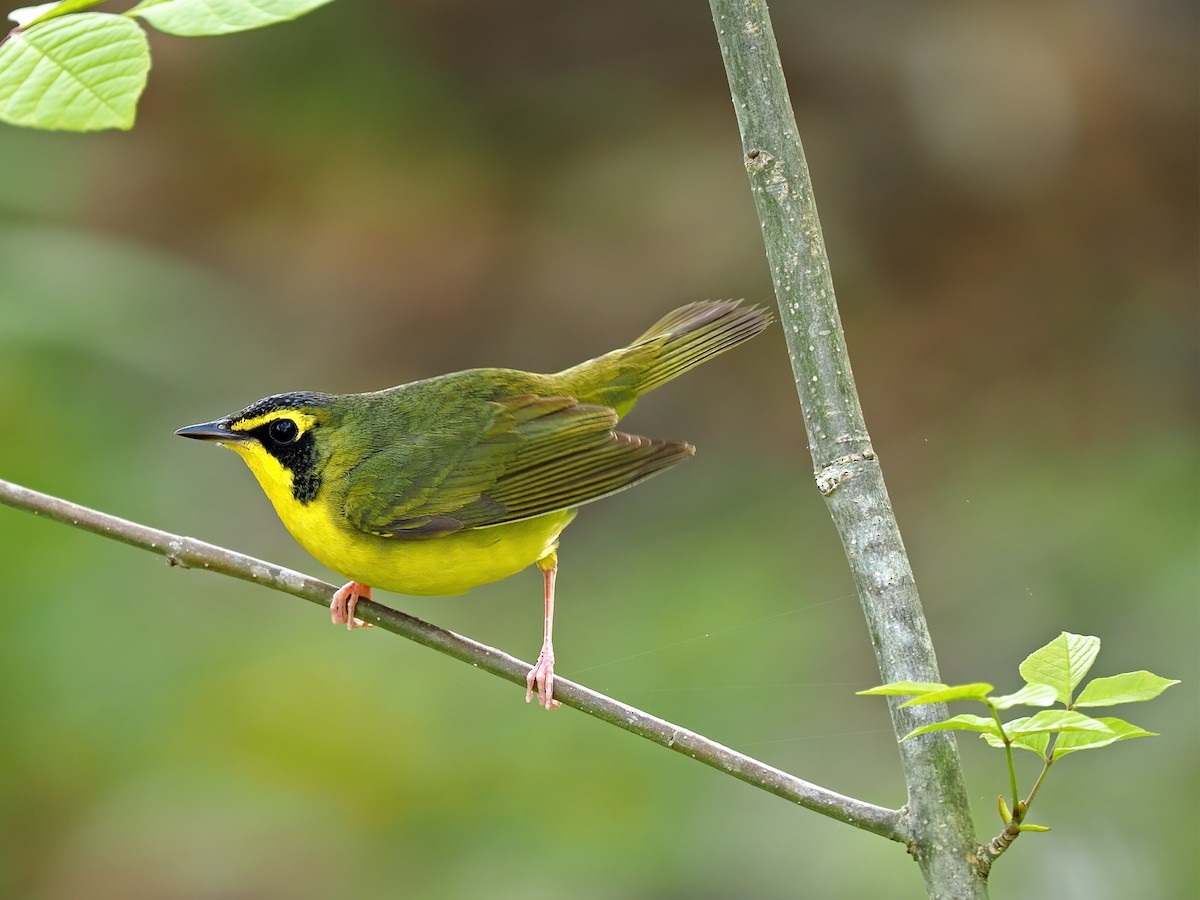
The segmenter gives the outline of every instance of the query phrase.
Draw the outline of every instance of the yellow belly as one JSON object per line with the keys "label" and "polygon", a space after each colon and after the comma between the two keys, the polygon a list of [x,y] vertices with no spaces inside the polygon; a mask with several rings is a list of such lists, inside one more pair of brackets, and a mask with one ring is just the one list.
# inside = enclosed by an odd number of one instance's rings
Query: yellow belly
{"label": "yellow belly", "polygon": [[245,460],[271,502],[281,520],[298,543],[329,568],[359,583],[398,593],[414,595],[450,595],[463,593],[476,586],[503,579],[537,562],[555,549],[560,533],[575,517],[576,509],[561,510],[521,521],[458,532],[442,537],[423,539],[384,538],[356,530],[342,519],[340,504],[333,503],[325,494],[304,505],[292,498],[292,474],[255,444],[232,444],[227,446]]}
{"label": "yellow belly", "polygon": [[537,562],[555,549],[560,534],[576,515],[574,508],[516,522],[462,531],[442,537],[423,539],[389,539],[353,530],[336,520],[319,500],[304,506],[291,502],[275,509],[296,541],[328,567],[350,579],[388,591],[412,595],[458,595],[476,586],[503,579]]}

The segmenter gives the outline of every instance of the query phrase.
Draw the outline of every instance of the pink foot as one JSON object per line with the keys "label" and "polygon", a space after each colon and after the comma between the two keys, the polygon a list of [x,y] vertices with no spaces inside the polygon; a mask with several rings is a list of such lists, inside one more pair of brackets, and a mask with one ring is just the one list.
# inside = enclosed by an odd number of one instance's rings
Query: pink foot
{"label": "pink foot", "polygon": [[545,642],[539,655],[537,665],[527,674],[527,681],[526,703],[531,702],[533,694],[536,685],[538,704],[549,710],[561,707],[560,701],[553,698],[554,674],[554,656],[552,644]]}
{"label": "pink foot", "polygon": [[373,626],[354,616],[357,603],[360,598],[371,599],[371,587],[356,581],[351,581],[338,590],[334,595],[330,605],[331,619],[334,624],[346,624],[349,631],[357,628]]}

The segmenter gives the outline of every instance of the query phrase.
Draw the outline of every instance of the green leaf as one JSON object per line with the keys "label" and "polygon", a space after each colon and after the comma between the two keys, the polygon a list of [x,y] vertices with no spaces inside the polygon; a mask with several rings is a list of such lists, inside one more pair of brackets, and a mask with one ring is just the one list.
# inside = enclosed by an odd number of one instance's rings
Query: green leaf
{"label": "green leaf", "polygon": [[988,698],[992,705],[1001,711],[1017,705],[1038,706],[1051,706],[1057,698],[1057,691],[1052,687],[1042,684],[1026,684],[1023,688],[1014,693],[997,697]]}
{"label": "green leaf", "polygon": [[137,101],[144,88],[150,65],[148,43],[140,26],[125,17],[99,13],[84,13],[59,17],[13,32],[0,47],[0,120],[13,124],[55,130],[90,131],[112,128],[128,129],[133,126]]}
{"label": "green leaf", "polygon": [[969,714],[959,714],[949,719],[920,727],[912,731],[901,740],[907,740],[918,735],[943,730],[962,730],[987,733],[999,736],[1000,732],[996,723],[993,719]]}
{"label": "green leaf", "polygon": [[1074,705],[1076,707],[1092,707],[1116,705],[1122,703],[1146,701],[1158,696],[1170,686],[1180,682],[1176,680],[1166,679],[1144,670],[1139,670],[1114,676],[1097,678],[1088,683],[1080,694]]}
{"label": "green leaf", "polygon": [[56,1],[33,6],[14,9],[6,17],[20,27],[32,24],[46,13],[59,5]]}
{"label": "green leaf", "polygon": [[1101,646],[1099,637],[1078,635],[1063,631],[1057,638],[1028,656],[1019,666],[1020,673],[1028,683],[1046,685],[1055,689],[1058,701],[1070,706],[1071,694],[1093,664]]}
{"label": "green leaf", "polygon": [[[1029,751],[1044,759],[1049,742],[1049,734],[1045,732],[1037,732],[1029,734],[1022,734],[1010,737],[1010,743],[1012,747]],[[979,736],[994,748],[1003,749],[1005,745],[1003,740],[996,734],[983,733]],[[1029,717],[1016,719],[1004,724],[1007,732],[1014,727],[1019,727],[1029,721]]]}
{"label": "green leaf", "polygon": [[325,4],[331,0],[143,0],[126,13],[143,19],[160,31],[181,36],[201,36],[226,34],[258,28],[294,19]]}
{"label": "green leaf", "polygon": [[945,687],[926,693],[900,705],[909,706],[965,699],[970,699],[983,701],[995,686],[984,683],[971,683],[961,685]]}
{"label": "green leaf", "polygon": [[35,6],[16,9],[9,13],[8,18],[19,26],[28,27],[53,18],[81,11],[104,2],[104,0],[61,0],[61,2],[50,2]]}
{"label": "green leaf", "polygon": [[1042,711],[1025,720],[1016,720],[1005,724],[1005,732],[1011,737],[1021,736],[1043,732],[1088,732],[1106,735],[1110,733],[1110,729],[1099,720],[1071,710],[1053,709]]}
{"label": "green leaf", "polygon": [[1020,831],[1025,832],[1030,832],[1041,833],[1050,832],[1051,828],[1047,826],[1038,825],[1030,823],[1023,823],[1018,826]]}
{"label": "green leaf", "polygon": [[933,691],[947,689],[947,685],[940,683],[921,683],[906,681],[898,681],[857,692],[857,695],[898,695],[905,696],[926,694]]}
{"label": "green leaf", "polygon": [[1053,760],[1079,750],[1096,749],[1126,739],[1150,736],[1157,736],[1157,733],[1149,732],[1119,718],[1105,717],[1096,719],[1109,729],[1110,735],[1091,732],[1067,732],[1060,735],[1053,752]]}

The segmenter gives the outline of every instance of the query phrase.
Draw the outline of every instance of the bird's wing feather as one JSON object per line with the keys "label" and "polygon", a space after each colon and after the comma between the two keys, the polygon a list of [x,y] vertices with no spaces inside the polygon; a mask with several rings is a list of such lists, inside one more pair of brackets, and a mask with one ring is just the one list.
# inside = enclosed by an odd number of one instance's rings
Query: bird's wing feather
{"label": "bird's wing feather", "polygon": [[464,529],[497,525],[569,508],[617,492],[694,453],[689,444],[659,441],[612,431],[618,416],[610,407],[578,403],[574,398],[524,395],[486,402],[487,414],[435,432],[409,436],[375,453],[354,469],[343,509],[348,521],[359,530],[387,537],[415,539],[436,537]]}

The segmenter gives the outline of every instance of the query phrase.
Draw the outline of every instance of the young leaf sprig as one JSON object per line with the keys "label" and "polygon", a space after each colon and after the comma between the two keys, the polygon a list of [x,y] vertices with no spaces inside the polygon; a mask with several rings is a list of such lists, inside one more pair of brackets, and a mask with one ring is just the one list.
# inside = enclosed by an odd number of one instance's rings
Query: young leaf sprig
{"label": "young leaf sprig", "polygon": [[[902,706],[969,700],[985,704],[989,715],[960,714],[912,730],[903,740],[938,730],[976,731],[990,746],[1005,750],[1012,803],[1010,807],[1001,794],[997,805],[1005,828],[981,852],[981,864],[988,867],[1022,831],[1049,831],[1048,827],[1025,822],[1027,813],[1053,763],[1069,753],[1105,747],[1122,740],[1156,735],[1116,717],[1093,717],[1078,710],[1151,700],[1177,682],[1143,670],[1092,679],[1077,696],[1075,692],[1095,661],[1102,642],[1098,637],[1065,632],[1031,654],[1018,666],[1025,685],[1014,693],[993,697],[993,685],[981,682],[956,685],[933,683],[895,682],[858,692],[862,695],[911,696]],[[1012,750],[1016,748],[1037,754],[1043,764],[1041,772],[1024,800],[1019,794]],[[1060,703],[1062,708],[1045,708],[1033,715],[1002,721],[1001,713],[1018,706],[1051,707]]]}

